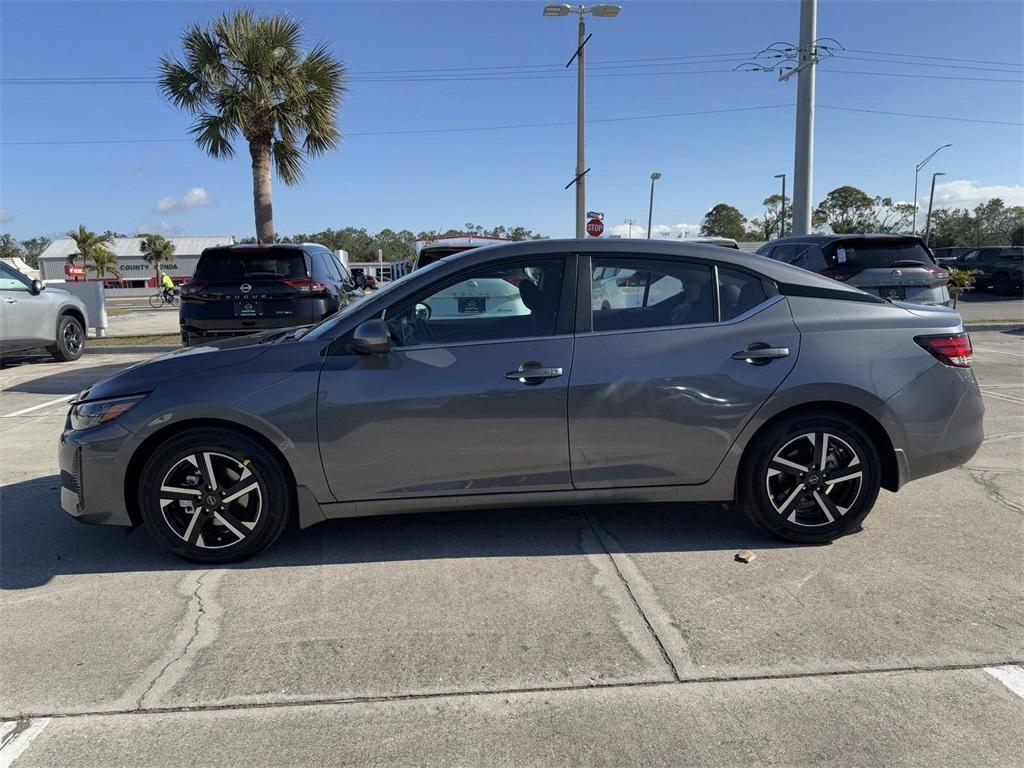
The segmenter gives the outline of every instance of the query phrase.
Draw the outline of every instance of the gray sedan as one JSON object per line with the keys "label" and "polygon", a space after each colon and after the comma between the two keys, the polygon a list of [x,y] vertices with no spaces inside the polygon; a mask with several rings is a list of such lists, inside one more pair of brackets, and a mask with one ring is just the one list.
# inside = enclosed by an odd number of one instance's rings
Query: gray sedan
{"label": "gray sedan", "polygon": [[[144,526],[162,544],[182,557],[210,564],[248,557],[272,544],[292,518],[303,527],[331,518],[450,509],[617,502],[734,500],[763,530],[792,541],[818,544],[858,529],[880,491],[967,462],[982,441],[982,401],[972,369],[970,341],[955,310],[889,301],[796,267],[720,247],[676,242],[571,240],[504,244],[450,256],[383,287],[314,327],[264,333],[175,352],[122,372],[83,391],[72,405],[60,444],[63,507],[82,522]],[[525,311],[499,313],[475,300],[440,318],[428,311],[433,296],[484,279],[515,284]],[[596,272],[615,273],[621,298],[594,304],[591,295]]]}

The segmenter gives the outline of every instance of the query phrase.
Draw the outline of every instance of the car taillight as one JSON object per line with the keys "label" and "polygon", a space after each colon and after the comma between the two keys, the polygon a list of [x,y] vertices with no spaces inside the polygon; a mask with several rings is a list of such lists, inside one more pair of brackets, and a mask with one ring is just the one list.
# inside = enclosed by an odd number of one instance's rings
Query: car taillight
{"label": "car taillight", "polygon": [[318,281],[308,278],[287,279],[283,281],[285,285],[304,293],[317,294],[324,294],[328,293],[328,287]]}
{"label": "car taillight", "polygon": [[972,361],[972,346],[970,338],[966,332],[961,334],[922,336],[915,337],[916,343],[946,365],[965,368],[971,367]]}
{"label": "car taillight", "polygon": [[202,290],[207,287],[208,283],[207,281],[197,280],[193,280],[181,286],[180,290],[182,295],[188,296],[197,294]]}
{"label": "car taillight", "polygon": [[948,272],[946,269],[939,266],[925,265],[923,268],[928,272],[934,276],[938,278],[943,279],[948,278]]}

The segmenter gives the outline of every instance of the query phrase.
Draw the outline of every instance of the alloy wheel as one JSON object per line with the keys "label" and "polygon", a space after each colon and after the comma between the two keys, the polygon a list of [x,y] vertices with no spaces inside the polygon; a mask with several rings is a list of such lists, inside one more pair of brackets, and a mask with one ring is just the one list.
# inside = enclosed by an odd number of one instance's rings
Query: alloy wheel
{"label": "alloy wheel", "polygon": [[264,496],[261,482],[248,466],[250,462],[217,452],[194,452],[176,461],[164,476],[158,491],[160,511],[169,529],[178,537],[190,545],[205,549],[221,549],[238,544],[252,534],[263,512]]}
{"label": "alloy wheel", "polygon": [[835,434],[823,431],[816,431],[803,434],[786,442],[774,455],[768,465],[765,480],[768,497],[776,512],[790,524],[802,527],[818,527],[830,525],[842,519],[857,502],[864,484],[864,461],[850,443]]}
{"label": "alloy wheel", "polygon": [[83,343],[83,337],[81,328],[76,321],[67,321],[62,330],[62,339],[65,349],[72,355],[76,354],[81,350]]}

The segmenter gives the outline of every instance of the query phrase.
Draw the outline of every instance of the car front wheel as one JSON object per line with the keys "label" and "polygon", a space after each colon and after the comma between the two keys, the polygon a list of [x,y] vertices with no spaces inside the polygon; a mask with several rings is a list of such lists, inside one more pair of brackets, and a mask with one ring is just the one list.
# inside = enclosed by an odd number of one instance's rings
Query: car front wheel
{"label": "car front wheel", "polygon": [[85,330],[81,322],[75,317],[71,315],[63,315],[58,319],[55,343],[46,350],[59,362],[67,362],[76,360],[82,355],[85,345]]}
{"label": "car front wheel", "polygon": [[203,428],[183,432],[170,438],[153,452],[143,467],[140,486],[140,510],[146,528],[158,542],[182,558],[206,564],[230,562],[247,558],[270,546],[282,533],[291,514],[293,493],[286,472],[277,458],[261,444],[243,433],[221,428]]}
{"label": "car front wheel", "polygon": [[796,543],[825,543],[857,530],[875,503],[881,480],[879,455],[869,436],[856,422],[842,414],[821,412],[796,416],[773,425],[758,437],[748,460],[744,462],[739,487],[740,506],[756,525],[771,534]]}

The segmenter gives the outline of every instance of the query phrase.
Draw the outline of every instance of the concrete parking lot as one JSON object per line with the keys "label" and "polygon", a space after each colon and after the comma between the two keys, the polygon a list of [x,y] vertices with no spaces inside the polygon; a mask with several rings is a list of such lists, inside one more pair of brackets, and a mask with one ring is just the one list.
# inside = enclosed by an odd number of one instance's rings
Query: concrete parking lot
{"label": "concrete parking lot", "polygon": [[[264,556],[230,567],[197,569],[159,550],[144,532],[82,526],[60,511],[55,451],[70,395],[144,356],[91,354],[71,365],[27,357],[0,370],[0,638],[4,654],[0,672],[0,766],[357,765],[1020,765],[1024,741],[1024,335],[1012,332],[974,332],[975,368],[985,397],[987,441],[969,465],[882,495],[862,531],[826,547],[799,547],[765,537],[727,504],[655,505],[448,513],[332,521],[304,531],[291,530]],[[757,554],[750,564],[733,559],[740,549]]]}

